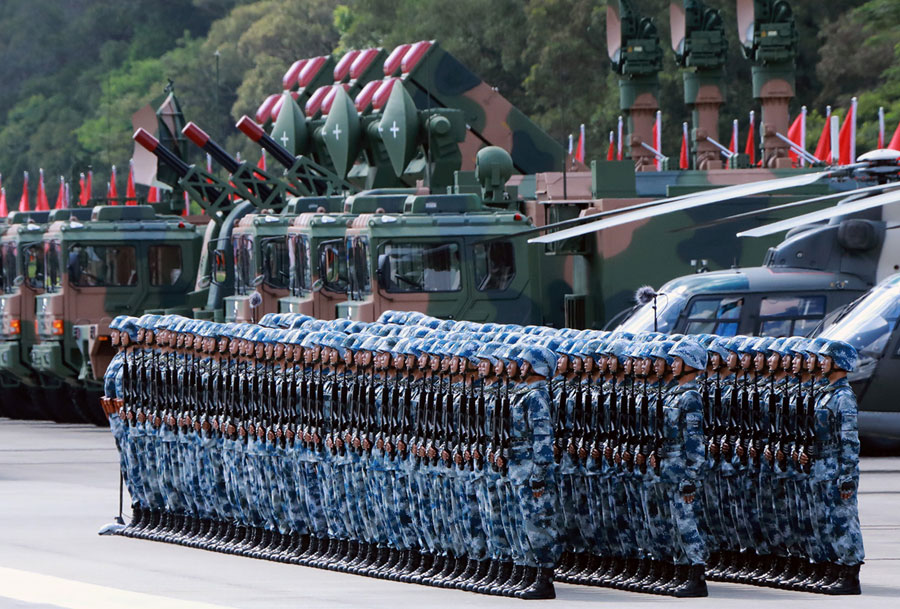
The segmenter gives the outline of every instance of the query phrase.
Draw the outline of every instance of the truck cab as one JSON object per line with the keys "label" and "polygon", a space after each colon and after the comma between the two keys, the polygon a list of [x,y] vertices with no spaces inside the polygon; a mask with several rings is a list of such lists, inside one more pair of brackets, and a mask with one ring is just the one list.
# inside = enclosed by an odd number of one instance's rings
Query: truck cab
{"label": "truck cab", "polygon": [[195,226],[176,217],[158,216],[150,206],[99,206],[94,208],[90,220],[83,222],[75,218],[51,222],[43,238],[45,262],[44,292],[35,299],[35,325],[40,342],[31,351],[31,364],[44,382],[62,382],[75,399],[88,405],[99,422],[102,416],[95,400],[85,399],[84,390],[91,396],[100,392],[103,375],[115,351],[109,341],[109,323],[119,314],[140,315],[150,310],[190,315],[190,308],[186,302],[188,293],[194,286],[202,239]]}
{"label": "truck cab", "polygon": [[338,305],[338,316],[373,322],[383,311],[393,309],[420,311],[441,318],[504,323],[526,323],[552,322],[552,311],[545,310],[541,274],[527,272],[541,265],[542,252],[528,246],[526,238],[515,235],[531,226],[529,218],[515,209],[497,209],[486,206],[478,193],[412,194],[405,197],[402,214],[364,213],[354,219],[345,238],[348,273],[348,300]]}

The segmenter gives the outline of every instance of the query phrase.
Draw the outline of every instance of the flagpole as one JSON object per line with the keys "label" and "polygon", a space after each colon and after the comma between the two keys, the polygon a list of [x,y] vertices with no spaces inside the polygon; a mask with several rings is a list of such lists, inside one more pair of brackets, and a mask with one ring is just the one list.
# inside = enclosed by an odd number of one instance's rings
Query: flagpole
{"label": "flagpole", "polygon": [[857,98],[853,97],[851,100],[851,110],[852,114],[851,123],[850,157],[850,162],[851,164],[856,162],[856,135],[857,131],[856,127],[857,117]]}
{"label": "flagpole", "polygon": [[878,124],[879,128],[878,137],[878,142],[877,146],[880,150],[885,147],[885,125],[884,106],[879,107],[878,114]]}

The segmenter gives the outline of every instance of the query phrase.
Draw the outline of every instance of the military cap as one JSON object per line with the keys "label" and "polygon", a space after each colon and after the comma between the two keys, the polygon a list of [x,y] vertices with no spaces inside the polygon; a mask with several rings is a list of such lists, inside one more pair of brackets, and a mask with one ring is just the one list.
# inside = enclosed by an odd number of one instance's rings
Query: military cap
{"label": "military cap", "polygon": [[848,372],[854,372],[857,367],[859,359],[858,351],[851,345],[843,341],[835,340],[827,340],[818,350],[819,355],[831,357],[835,368]]}
{"label": "military cap", "polygon": [[817,337],[812,339],[808,339],[806,344],[803,349],[806,353],[811,354],[818,354],[820,348],[829,340],[822,337]]}
{"label": "military cap", "polygon": [[675,345],[677,341],[671,340],[665,340],[663,341],[656,341],[649,344],[650,355],[655,358],[664,359],[670,366],[674,360],[674,356],[670,355],[670,351]]}
{"label": "military cap", "polygon": [[708,352],[698,341],[691,337],[683,338],[670,348],[669,353],[671,357],[680,357],[686,365],[699,370],[705,369],[707,365]]}
{"label": "military cap", "polygon": [[557,358],[555,353],[548,349],[536,345],[532,345],[524,348],[519,355],[520,359],[529,363],[534,373],[544,377],[551,377],[555,369]]}
{"label": "military cap", "polygon": [[503,344],[496,342],[484,342],[479,347],[475,354],[476,359],[486,359],[492,364],[497,363],[498,359],[497,354],[505,348]]}

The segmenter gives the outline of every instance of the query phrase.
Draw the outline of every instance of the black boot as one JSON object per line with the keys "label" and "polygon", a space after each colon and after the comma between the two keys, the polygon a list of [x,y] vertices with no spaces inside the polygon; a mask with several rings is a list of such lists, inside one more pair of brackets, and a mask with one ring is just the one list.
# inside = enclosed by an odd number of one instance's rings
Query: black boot
{"label": "black boot", "polygon": [[830,595],[857,595],[861,594],[859,576],[860,564],[850,566],[842,565],[837,565],[837,576],[834,582],[821,588],[818,592]]}
{"label": "black boot", "polygon": [[533,599],[555,599],[555,589],[553,585],[553,569],[538,567],[535,572],[532,581],[528,587],[517,590],[515,594],[516,598],[532,600]]}
{"label": "black boot", "polygon": [[672,595],[679,598],[694,597],[704,597],[708,596],[708,591],[705,578],[705,565],[691,565],[686,568],[686,580],[672,591]]}
{"label": "black boot", "polygon": [[513,563],[506,561],[498,562],[498,567],[496,571],[495,577],[478,586],[475,590],[480,593],[495,595],[502,595],[502,591],[509,581],[511,577],[514,567]]}
{"label": "black boot", "polygon": [[499,560],[494,559],[487,561],[488,565],[486,571],[480,578],[474,580],[465,586],[465,591],[475,592],[479,592],[479,589],[492,581],[497,577],[497,573],[501,563]]}

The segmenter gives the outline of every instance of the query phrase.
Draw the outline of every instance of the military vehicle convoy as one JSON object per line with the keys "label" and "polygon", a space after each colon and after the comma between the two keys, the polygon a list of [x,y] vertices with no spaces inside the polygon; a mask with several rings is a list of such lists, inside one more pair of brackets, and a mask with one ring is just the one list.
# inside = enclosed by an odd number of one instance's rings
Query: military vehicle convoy
{"label": "military vehicle convoy", "polygon": [[[592,162],[590,169],[568,158],[560,145],[434,41],[349,52],[339,59],[325,56],[296,61],[283,76],[283,94],[270,96],[256,113],[256,122],[244,116],[236,126],[262,148],[280,169],[263,169],[237,160],[185,118],[172,92],[158,109],[135,116],[135,160],[145,183],[167,188],[173,202],[185,191],[205,212],[193,219],[160,216],[149,208],[98,207],[93,218],[53,222],[42,240],[56,277],[34,296],[36,333],[17,355],[1,350],[4,382],[15,383],[23,371],[47,386],[62,387],[82,410],[86,391],[94,393],[110,356],[107,323],[116,312],[178,312],[220,321],[254,321],[271,312],[301,312],[321,318],[347,317],[371,321],[388,309],[412,309],[439,317],[597,328],[629,305],[634,288],[704,267],[727,267],[759,260],[775,238],[743,242],[712,221],[858,186],[857,177],[844,170],[791,169],[786,144],[770,128],[762,137],[763,168],[752,168],[741,155],[720,163],[715,145],[719,104],[713,92],[724,77],[724,27],[716,12],[695,1],[673,8],[673,49],[685,70],[686,103],[694,114],[690,170],[669,169],[668,160],[648,151],[652,126],[646,119],[656,112],[661,51],[655,27],[626,1],[610,3],[608,45],[613,66],[620,78],[621,107],[628,120],[628,161]],[[741,13],[762,16],[742,25],[786,32],[760,51],[757,39],[742,40],[754,65],[754,88],[766,125],[779,125],[793,92],[793,21],[789,10],[770,11],[772,2],[759,1]],[[684,205],[665,218],[650,214],[633,224],[611,225],[596,235],[572,234],[581,224],[699,198],[706,207]],[[229,173],[226,179],[189,162],[191,141]],[[787,82],[778,101],[769,98],[774,80]],[[686,235],[671,232],[677,226],[688,227]],[[868,285],[847,285],[860,294]],[[825,309],[847,302],[836,298]]]}

